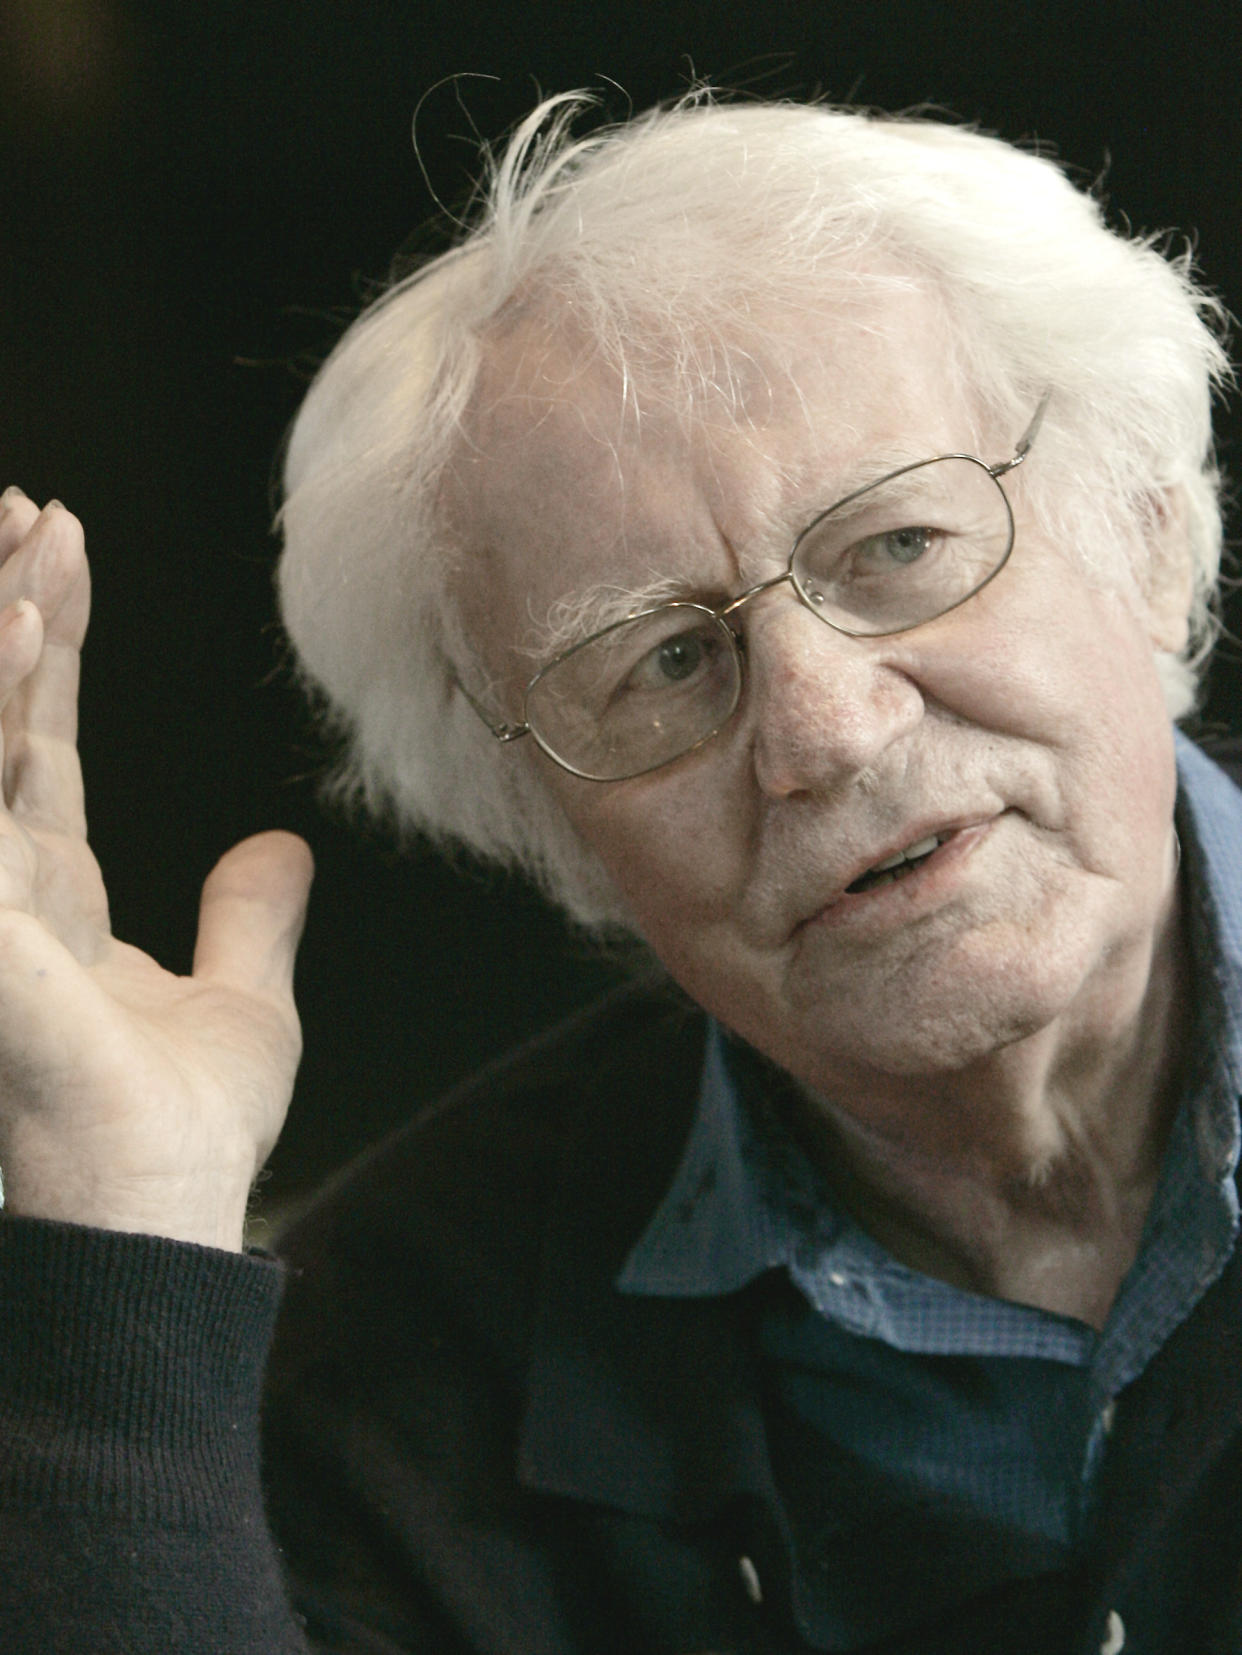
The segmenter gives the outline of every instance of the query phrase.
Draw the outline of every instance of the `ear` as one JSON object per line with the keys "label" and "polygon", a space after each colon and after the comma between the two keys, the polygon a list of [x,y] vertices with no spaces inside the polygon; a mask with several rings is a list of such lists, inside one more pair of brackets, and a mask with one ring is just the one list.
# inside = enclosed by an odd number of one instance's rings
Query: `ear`
{"label": "ear", "polygon": [[1142,536],[1146,550],[1145,571],[1139,585],[1153,647],[1160,652],[1178,654],[1188,642],[1189,616],[1193,593],[1193,576],[1188,527],[1188,509],[1183,489],[1171,488],[1148,496],[1142,516]]}

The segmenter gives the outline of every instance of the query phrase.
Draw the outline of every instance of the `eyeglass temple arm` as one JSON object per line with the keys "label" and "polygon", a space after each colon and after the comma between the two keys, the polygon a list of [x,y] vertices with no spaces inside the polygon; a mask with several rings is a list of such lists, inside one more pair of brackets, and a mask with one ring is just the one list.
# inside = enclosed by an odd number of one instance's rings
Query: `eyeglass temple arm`
{"label": "eyeglass temple arm", "polygon": [[1037,436],[1052,394],[1050,387],[1041,398],[1031,421],[1015,448],[1013,456],[1008,461],[988,469],[994,478],[999,478],[1020,466],[1026,457]]}
{"label": "eyeglass temple arm", "polygon": [[456,685],[465,699],[495,739],[503,743],[509,743],[531,733],[529,724],[494,723],[489,714],[464,685],[459,677],[455,677]]}

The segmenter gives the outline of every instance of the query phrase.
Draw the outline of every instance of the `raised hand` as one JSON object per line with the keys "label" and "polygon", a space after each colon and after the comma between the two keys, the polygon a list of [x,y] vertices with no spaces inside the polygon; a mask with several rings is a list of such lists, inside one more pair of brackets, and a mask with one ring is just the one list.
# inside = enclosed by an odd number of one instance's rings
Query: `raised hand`
{"label": "raised hand", "polygon": [[104,883],[88,843],[76,742],[80,653],[89,611],[89,578],[80,524],[56,503],[41,511],[15,489],[0,498],[0,734],[3,746],[3,800],[0,809],[0,1168],[9,1212],[231,1247],[240,1247],[248,1190],[283,1123],[301,1045],[290,983],[311,874],[309,850],[295,836],[272,832],[245,841],[224,856],[204,885],[193,972],[182,979],[111,935]]}

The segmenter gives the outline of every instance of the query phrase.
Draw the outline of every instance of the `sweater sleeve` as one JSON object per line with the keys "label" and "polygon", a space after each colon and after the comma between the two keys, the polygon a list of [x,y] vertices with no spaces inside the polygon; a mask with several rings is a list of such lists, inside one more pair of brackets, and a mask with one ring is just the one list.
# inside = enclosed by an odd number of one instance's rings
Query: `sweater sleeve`
{"label": "sweater sleeve", "polygon": [[260,1476],[258,1418],[262,1375],[280,1294],[280,1269],[270,1260],[136,1235],[110,1233],[37,1220],[0,1220],[0,1649],[11,1655],[303,1655],[310,1649],[287,1599],[279,1559],[266,1525]]}

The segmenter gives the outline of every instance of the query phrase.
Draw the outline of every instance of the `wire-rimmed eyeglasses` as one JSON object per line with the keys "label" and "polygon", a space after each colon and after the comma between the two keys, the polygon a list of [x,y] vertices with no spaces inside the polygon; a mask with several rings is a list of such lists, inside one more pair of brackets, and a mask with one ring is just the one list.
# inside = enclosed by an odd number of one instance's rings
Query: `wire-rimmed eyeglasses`
{"label": "wire-rimmed eyeglasses", "polygon": [[847,637],[872,638],[907,632],[964,604],[997,576],[1010,556],[1014,540],[1014,514],[1000,479],[1023,462],[1035,439],[1050,396],[1046,392],[1010,459],[992,466],[973,455],[950,453],[900,467],[818,513],[796,537],[784,572],[749,588],[717,609],[689,601],[672,601],[639,611],[574,644],[540,667],[524,689],[521,723],[495,723],[467,691],[467,698],[497,740],[508,743],[530,734],[550,759],[576,776],[597,781],[626,780],[671,763],[714,737],[738,708],[744,685],[744,638],[731,619],[751,599],[787,582],[810,612]]}

